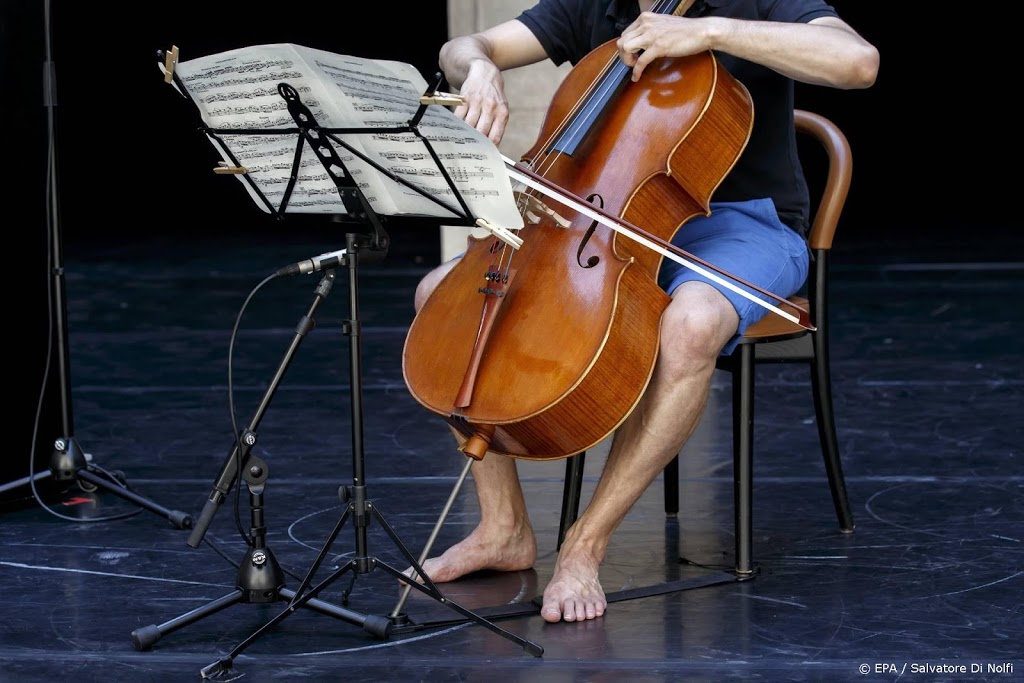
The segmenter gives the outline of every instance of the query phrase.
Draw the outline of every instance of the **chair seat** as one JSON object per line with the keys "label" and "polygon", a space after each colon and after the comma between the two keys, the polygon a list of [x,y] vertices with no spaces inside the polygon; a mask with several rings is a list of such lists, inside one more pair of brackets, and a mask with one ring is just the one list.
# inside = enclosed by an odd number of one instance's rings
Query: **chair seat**
{"label": "chair seat", "polygon": [[[777,341],[804,336],[808,334],[808,330],[770,311],[766,316],[748,327],[740,343],[756,343],[770,341]],[[792,296],[787,300],[804,309],[809,310],[807,298],[798,296]]]}

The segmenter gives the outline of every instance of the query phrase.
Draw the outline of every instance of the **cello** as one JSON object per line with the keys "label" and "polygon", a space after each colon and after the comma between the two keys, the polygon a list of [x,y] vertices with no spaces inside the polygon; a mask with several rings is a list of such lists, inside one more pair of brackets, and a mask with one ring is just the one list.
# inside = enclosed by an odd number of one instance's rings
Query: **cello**
{"label": "cello", "polygon": [[[659,346],[660,319],[671,298],[656,283],[663,255],[627,240],[583,211],[548,207],[535,193],[518,193],[524,221],[517,250],[494,238],[469,237],[465,254],[439,284],[412,321],[403,351],[403,376],[418,403],[442,417],[466,439],[459,449],[477,460],[488,451],[533,460],[564,458],[591,448],[611,434],[636,406],[651,378]],[[711,195],[747,146],[754,112],[748,91],[707,52],[653,62],[635,84],[611,40],[578,61],[556,91],[537,140],[517,165],[529,170],[530,176],[630,225],[641,225],[645,233],[666,244],[692,216],[709,213]],[[678,0],[661,0],[651,11],[676,14],[683,4]]]}

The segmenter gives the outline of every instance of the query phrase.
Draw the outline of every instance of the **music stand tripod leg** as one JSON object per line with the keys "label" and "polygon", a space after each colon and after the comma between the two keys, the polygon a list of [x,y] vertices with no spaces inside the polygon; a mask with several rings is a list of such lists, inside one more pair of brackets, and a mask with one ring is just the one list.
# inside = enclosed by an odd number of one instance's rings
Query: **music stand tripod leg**
{"label": "music stand tripod leg", "polygon": [[[407,578],[402,572],[379,559],[362,555],[354,558],[310,589],[304,590],[347,520],[360,515],[351,515],[354,503],[350,503],[297,592],[291,593],[292,599],[287,607],[235,647],[225,656],[201,669],[202,678],[212,678],[230,670],[235,659],[264,633],[281,622],[301,607],[316,607],[316,596],[342,576],[351,571],[355,576],[380,568],[401,581]],[[527,652],[536,657],[542,656],[544,650],[541,646],[512,633],[444,596],[430,580],[380,512],[372,502],[364,500],[366,517],[376,519],[400,551],[419,573],[425,583],[407,584],[449,607],[468,619],[518,644]],[[394,617],[359,613],[332,606],[333,610],[326,613],[362,627],[366,632],[384,639],[389,637],[395,621]]]}

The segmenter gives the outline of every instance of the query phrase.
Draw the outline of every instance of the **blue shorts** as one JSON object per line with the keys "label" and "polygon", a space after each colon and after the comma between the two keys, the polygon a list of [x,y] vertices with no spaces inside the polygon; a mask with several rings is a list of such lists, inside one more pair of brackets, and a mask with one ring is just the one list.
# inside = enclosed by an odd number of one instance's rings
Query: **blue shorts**
{"label": "blue shorts", "polygon": [[[712,203],[710,216],[698,216],[691,219],[678,230],[672,243],[702,260],[780,297],[788,297],[799,291],[808,277],[809,253],[805,239],[779,219],[773,203],[769,198],[742,202],[726,202]],[[658,278],[659,285],[671,295],[682,282],[694,280],[705,282],[719,290],[733,305],[740,318],[737,333],[722,350],[723,355],[729,355],[749,326],[771,311],[665,256]],[[775,306],[778,302],[722,276],[726,280]]]}

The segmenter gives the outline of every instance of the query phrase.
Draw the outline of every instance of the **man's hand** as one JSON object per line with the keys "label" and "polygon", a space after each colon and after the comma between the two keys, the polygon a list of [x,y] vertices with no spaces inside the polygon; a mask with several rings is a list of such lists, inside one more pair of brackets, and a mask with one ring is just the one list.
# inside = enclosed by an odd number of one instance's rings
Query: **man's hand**
{"label": "man's hand", "polygon": [[482,59],[472,61],[468,74],[459,92],[464,101],[453,112],[486,136],[496,145],[501,141],[509,118],[509,109],[504,90],[504,83],[502,73],[492,62]]}
{"label": "man's hand", "polygon": [[622,62],[633,70],[632,81],[638,81],[646,67],[656,59],[663,57],[682,57],[698,53],[707,49],[706,38],[700,27],[703,20],[649,12],[643,12],[631,25],[624,30],[617,42],[618,53]]}

